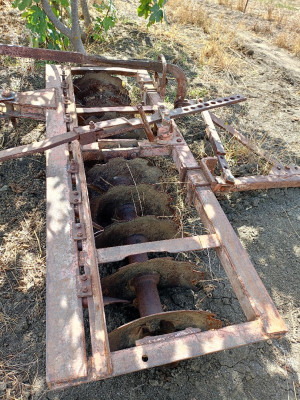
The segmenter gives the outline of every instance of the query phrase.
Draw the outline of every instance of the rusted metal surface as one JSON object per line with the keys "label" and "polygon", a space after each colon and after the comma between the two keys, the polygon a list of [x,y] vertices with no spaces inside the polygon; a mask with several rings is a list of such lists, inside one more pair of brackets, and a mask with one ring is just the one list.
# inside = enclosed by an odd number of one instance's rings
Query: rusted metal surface
{"label": "rusted metal surface", "polygon": [[[68,144],[63,144],[46,152],[47,176],[47,287],[46,296],[47,300],[46,307],[46,380],[50,384],[66,382],[87,376],[87,362],[81,300],[77,296],[77,290],[76,277],[78,273],[77,246],[72,237],[72,223],[74,219],[74,213],[69,200],[70,187],[69,182],[69,175],[67,171],[68,159]],[[47,110],[47,135],[49,140],[62,134],[67,129],[63,118],[64,108],[62,103],[58,103],[58,110]],[[49,64],[46,68],[47,88],[55,87],[61,95],[60,80],[61,68]]]}
{"label": "rusted metal surface", "polygon": [[[285,166],[251,143],[241,134],[211,113],[209,109],[244,101],[244,97],[240,95],[198,103],[184,99],[186,80],[180,69],[164,62],[150,62],[134,60],[108,60],[101,57],[39,49],[26,49],[15,46],[0,45],[0,53],[37,58],[97,64],[101,66],[66,68],[47,66],[47,88],[43,93],[54,96],[37,105],[38,98],[25,93],[19,115],[28,115],[37,107],[47,114],[47,141],[0,152],[0,161],[47,150],[47,382],[52,387],[60,388],[135,371],[240,346],[283,335],[286,331],[286,327],[244,249],[214,195],[214,191],[245,190],[256,188],[300,186],[299,170],[297,166]],[[186,186],[188,203],[196,208],[208,234],[178,239],[162,240],[151,236],[145,221],[152,221],[155,236],[162,231],[165,221],[154,218],[137,217],[137,208],[130,202],[121,203],[110,218],[117,217],[125,245],[96,249],[94,235],[97,242],[112,246],[115,238],[110,237],[110,244],[105,242],[106,226],[97,220],[92,221],[83,160],[98,160],[102,163],[119,156],[131,159],[138,157],[152,157],[157,155],[171,155],[179,173],[179,181]],[[193,251],[208,249],[215,250],[249,322],[226,327],[209,312],[188,310],[163,313],[157,287],[180,286],[196,290],[206,276],[198,266],[165,258],[148,259],[147,253]],[[143,110],[133,106],[120,107],[76,108],[71,75],[88,73],[100,71],[136,77],[142,91]],[[225,151],[214,124],[225,130],[243,144],[275,165],[269,176],[233,178],[224,157]],[[173,119],[201,111],[207,126],[207,132],[216,156],[196,161]],[[135,298],[141,317],[126,324],[107,334],[104,309],[104,304],[125,303]],[[77,113],[96,114],[110,111],[129,113],[141,112],[143,118],[116,118],[77,128]],[[164,94],[167,72],[176,77],[178,84],[176,105],[181,107],[170,111],[166,109],[158,92]],[[158,134],[149,140],[104,139],[145,126],[150,129],[153,124]],[[103,297],[97,264],[123,260],[128,257],[129,264],[102,279]],[[92,354],[87,358],[82,307],[87,307]],[[9,108],[19,95],[7,93],[9,101],[3,101]],[[217,160],[223,171],[223,177],[214,177]],[[19,113],[10,107],[5,116],[14,117]],[[149,70],[164,74],[156,76],[156,83],[149,74]],[[119,184],[131,185],[120,175]],[[145,112],[155,113],[146,117]]]}
{"label": "rusted metal surface", "polygon": [[266,333],[271,336],[274,334],[279,335],[287,332],[287,328],[252,264],[247,253],[243,247],[221,207],[212,190],[208,188],[197,188],[195,195],[195,206],[204,224],[212,233],[216,233],[223,245],[215,250],[224,268],[246,316],[249,321],[260,317]]}
{"label": "rusted metal surface", "polygon": [[[110,344],[112,352],[130,347],[134,346],[136,341],[141,339],[145,336],[149,336],[159,334],[169,333],[173,331],[186,329],[188,327],[195,327],[204,331],[214,329],[218,329],[222,327],[222,322],[214,318],[214,314],[204,311],[195,311],[186,310],[182,311],[171,311],[143,317],[126,324],[109,333]],[[172,356],[171,353],[165,353],[165,357],[164,364],[179,360],[172,360]],[[148,346],[158,349],[160,343],[152,343]],[[159,358],[153,355],[154,357],[154,365],[157,365]],[[146,361],[150,358],[148,357]]]}
{"label": "rusted metal surface", "polygon": [[[10,149],[0,151],[0,161],[3,161],[45,151],[45,150],[66,142],[78,139],[82,141],[84,145],[96,141],[96,139],[105,138],[131,130],[144,127],[144,122],[138,118],[131,119],[119,118],[110,120],[96,123],[92,126],[78,127],[74,128],[73,131],[62,133],[59,137],[39,142],[24,146],[20,146]],[[221,99],[213,100],[193,106],[175,109],[170,112],[170,117],[171,119],[180,117],[188,114],[200,112],[214,108],[232,104],[245,100],[245,98],[239,95]],[[151,116],[146,117],[147,124],[156,124],[161,122],[163,117],[158,113],[156,113]],[[108,129],[113,128],[111,132]]]}
{"label": "rusted metal surface", "polygon": [[226,123],[212,113],[209,113],[210,116],[213,122],[218,126],[226,131],[238,141],[243,145],[248,148],[256,154],[263,158],[274,165],[281,165],[280,161],[270,154],[257,146],[249,140],[243,135],[230,125]]}
{"label": "rusted metal surface", "polygon": [[[42,49],[0,44],[0,55],[8,55],[14,57],[19,57],[32,58],[40,60],[44,60],[62,62],[66,62],[95,65],[136,68],[158,72],[163,72],[163,65],[161,62],[138,60],[111,60],[95,55],[86,55],[81,53]],[[187,81],[184,73],[178,66],[171,64],[167,64],[167,72],[172,75],[173,75],[177,82],[177,91],[176,100],[178,104],[185,99]]]}
{"label": "rusted metal surface", "polygon": [[214,189],[214,191],[227,192],[257,190],[266,189],[279,188],[300,187],[300,174],[288,175],[282,175],[284,176],[270,174],[266,176],[260,175],[254,176],[250,176],[235,178],[234,185],[220,185]]}
{"label": "rusted metal surface", "polygon": [[141,119],[143,122],[143,127],[146,133],[147,137],[150,142],[153,142],[155,139],[155,137],[147,120],[147,118],[144,110],[142,105],[140,103],[137,107],[137,109],[141,117]]}
{"label": "rusted metal surface", "polygon": [[[70,145],[70,149],[75,165],[78,165],[78,171],[75,167],[76,175],[73,177],[76,183],[76,189],[81,193],[82,201],[81,205],[76,205],[77,209],[77,218],[81,226],[84,222],[86,235],[86,239],[81,241],[81,246],[78,246],[78,252],[83,254],[83,257],[79,253],[77,259],[81,260],[79,267],[83,268],[86,274],[90,274],[92,295],[88,297],[89,326],[92,351],[91,364],[91,372],[94,377],[106,377],[110,376],[112,369],[105,318],[103,297],[101,288],[95,244],[92,223],[84,166],[82,160],[81,148],[79,141],[75,140]],[[72,83],[70,69],[66,69],[65,75],[63,75],[63,81],[65,89],[64,96],[69,100],[67,109],[65,107],[65,113],[71,117],[71,121],[66,128],[72,130],[77,123],[75,101],[74,93],[72,89]]]}
{"label": "rusted metal surface", "polygon": [[103,293],[106,295],[128,299],[133,299],[135,295],[135,292],[132,286],[132,280],[136,276],[146,275],[152,272],[159,275],[159,287],[173,287],[178,286],[195,290],[197,290],[197,284],[201,285],[201,283],[205,278],[205,274],[199,267],[192,263],[175,261],[171,258],[158,258],[142,262],[136,262],[120,268],[117,272],[102,279]]}
{"label": "rusted metal surface", "polygon": [[159,274],[155,272],[149,272],[151,273],[136,276],[132,279],[131,284],[134,288],[136,296],[137,303],[140,315],[142,317],[158,314],[163,312],[162,306],[160,300],[159,293],[158,295],[157,285],[159,281]]}
{"label": "rusted metal surface", "polygon": [[216,235],[212,234],[213,235],[202,235],[183,238],[157,241],[143,243],[98,249],[97,251],[99,263],[104,263],[123,260],[131,254],[138,254],[156,252],[163,252],[176,253],[188,251],[195,251],[218,247],[220,243]]}
{"label": "rusted metal surface", "polygon": [[[129,113],[137,114],[139,112],[138,107],[130,106],[116,106],[112,107],[95,107],[91,108],[87,107],[76,107],[76,110],[77,114],[95,114],[107,112]],[[154,107],[150,106],[143,106],[143,111],[145,112],[149,112],[153,113],[158,110]]]}
{"label": "rusted metal surface", "polygon": [[[19,92],[13,93],[13,96],[7,97],[0,97],[0,102],[5,102],[9,101],[10,104],[22,106],[30,106],[38,108],[56,109],[57,105],[57,93],[55,87],[50,89],[38,90],[23,92]],[[3,91],[2,94],[3,96]]]}

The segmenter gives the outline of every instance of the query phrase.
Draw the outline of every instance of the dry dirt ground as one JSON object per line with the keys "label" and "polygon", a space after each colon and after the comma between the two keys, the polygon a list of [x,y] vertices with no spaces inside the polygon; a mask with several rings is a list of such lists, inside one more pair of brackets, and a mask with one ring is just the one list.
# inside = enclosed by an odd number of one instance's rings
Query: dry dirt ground
{"label": "dry dirt ground", "polygon": [[[45,162],[43,154],[0,164],[0,289],[0,398],[5,399],[177,399],[200,400],[262,399],[297,400],[300,395],[299,377],[300,371],[300,301],[299,297],[300,223],[300,189],[284,189],[243,193],[220,197],[220,203],[248,252],[261,278],[290,330],[284,338],[256,344],[179,363],[176,367],[157,368],[56,392],[49,391],[45,384]],[[93,45],[89,50],[112,56],[155,58],[162,50],[169,62],[177,62],[186,72],[190,83],[189,97],[212,97],[239,92],[248,97],[248,103],[217,113],[224,116],[244,133],[286,162],[299,162],[300,151],[299,136],[300,104],[300,60],[286,51],[275,47],[265,38],[244,30],[236,36],[236,45],[230,49],[232,57],[236,57],[239,69],[217,68],[212,64],[199,62],[198,57],[207,39],[203,29],[193,25],[160,27],[147,31],[133,17],[135,3],[128,3],[133,9],[122,16],[122,26],[117,28],[118,34],[108,43]],[[209,263],[216,281],[211,298],[193,292],[183,293],[179,290],[165,293],[163,299],[168,303],[194,309],[199,305],[214,312],[224,321],[235,323],[244,319],[236,298],[213,254],[197,254],[200,263]],[[26,90],[44,87],[44,65],[26,60],[16,61],[1,57],[0,87],[10,86],[15,90]],[[20,121],[15,132],[9,122],[0,121],[0,146],[6,148],[44,138],[44,124]],[[0,18],[1,42],[26,44],[18,14],[8,8],[8,2],[2,2],[6,7]],[[201,155],[204,134],[201,119],[193,117],[179,123],[196,156]],[[236,11],[230,12],[217,4],[205,2],[205,8],[216,21],[219,13],[224,13],[227,25],[237,31],[236,24],[242,14]],[[183,214],[185,232],[198,233],[199,222],[188,208]],[[252,161],[243,166],[235,166],[237,172],[248,173],[256,164]],[[170,81],[169,101],[173,95],[173,83]]]}

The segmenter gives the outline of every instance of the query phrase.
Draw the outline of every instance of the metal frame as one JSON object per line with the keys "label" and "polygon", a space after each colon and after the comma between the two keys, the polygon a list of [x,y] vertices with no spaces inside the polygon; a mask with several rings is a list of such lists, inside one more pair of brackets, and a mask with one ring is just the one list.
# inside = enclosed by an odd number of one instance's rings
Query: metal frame
{"label": "metal frame", "polygon": [[[208,179],[203,166],[197,163],[178,128],[173,123],[173,140],[158,144],[147,141],[137,142],[130,140],[128,148],[118,148],[119,139],[109,139],[117,144],[115,149],[104,149],[105,140],[81,146],[79,139],[66,143],[47,151],[47,347],[47,383],[52,388],[60,388],[115,376],[199,356],[281,336],[288,331],[284,323],[214,194],[215,185]],[[208,249],[215,250],[244,312],[248,322],[203,332],[192,331],[174,333],[140,341],[132,348],[110,352],[105,321],[104,307],[98,270],[98,262],[102,263],[121,260],[128,255],[154,251],[176,252]],[[84,170],[84,160],[107,160],[112,157],[149,157],[159,155],[171,155],[179,173],[179,179],[187,188],[189,202],[196,208],[209,234],[189,238],[143,243],[96,250],[94,240]],[[84,68],[65,68],[63,72],[59,66],[47,65],[47,89],[56,88],[58,95],[58,110],[47,110],[47,138],[57,137],[62,133],[74,129],[77,121],[71,75],[84,73]],[[78,293],[78,280],[89,280],[88,306],[92,349],[92,356],[87,357],[83,324],[82,292]],[[162,102],[146,70],[136,70],[136,76],[144,94],[145,105],[155,106]],[[78,203],[69,202],[73,191],[78,193]],[[114,73],[120,75],[130,73],[125,69],[114,68]]]}

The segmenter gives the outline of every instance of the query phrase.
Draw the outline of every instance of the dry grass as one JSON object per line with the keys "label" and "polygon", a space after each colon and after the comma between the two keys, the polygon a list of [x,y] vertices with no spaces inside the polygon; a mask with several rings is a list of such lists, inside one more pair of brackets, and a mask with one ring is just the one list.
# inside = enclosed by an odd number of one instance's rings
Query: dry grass
{"label": "dry grass", "polygon": [[264,34],[264,35],[268,34],[272,34],[272,32],[273,32],[270,24],[264,22],[260,22],[256,21],[252,27],[253,32],[254,32],[257,34]]}
{"label": "dry grass", "polygon": [[233,2],[232,0],[218,0],[218,4],[221,5],[226,6],[224,7],[231,8],[232,10]]}
{"label": "dry grass", "polygon": [[245,1],[243,0],[238,0],[237,3],[236,8],[238,11],[242,11],[243,13],[245,6]]}
{"label": "dry grass", "polygon": [[[170,21],[176,24],[176,38],[191,48],[195,49],[194,53],[196,57],[196,61],[202,65],[206,65],[218,72],[236,73],[239,69],[240,65],[240,61],[237,57],[235,39],[235,32],[228,30],[227,25],[225,20],[214,20],[209,17],[199,2],[184,0],[169,0],[167,4],[167,15]],[[201,28],[206,36],[193,32],[193,40],[191,44],[191,34],[186,27],[190,25]],[[175,28],[173,24],[168,30],[167,35],[170,35],[171,30]],[[186,34],[186,41],[184,38]]]}
{"label": "dry grass", "polygon": [[218,27],[216,24],[216,30],[209,35],[202,48],[200,53],[199,60],[201,64],[208,65],[214,68],[217,72],[224,71],[236,73],[239,69],[240,65],[240,60],[236,57],[235,48],[236,47],[235,40],[235,35],[233,32],[227,31],[220,25]]}
{"label": "dry grass", "polygon": [[[256,1],[254,0],[249,2],[246,12],[247,16],[252,16],[255,21],[252,26],[248,25],[250,29],[259,35],[272,35],[274,44],[289,51],[298,57],[300,54],[300,11],[299,6],[290,5],[289,3],[278,3],[273,0],[261,1]],[[235,9],[243,12],[245,4],[245,0],[217,0],[218,4],[231,9]]]}
{"label": "dry grass", "polygon": [[274,42],[277,46],[288,50],[295,54],[295,55],[300,56],[300,35],[295,35],[289,32],[280,32],[276,37],[274,41]]}
{"label": "dry grass", "polygon": [[204,32],[208,32],[209,28],[211,24],[211,20],[207,14],[203,9],[200,3],[194,0],[190,1],[183,0],[169,0],[166,5],[167,13],[171,21],[178,24],[191,25],[197,26],[203,28]]}

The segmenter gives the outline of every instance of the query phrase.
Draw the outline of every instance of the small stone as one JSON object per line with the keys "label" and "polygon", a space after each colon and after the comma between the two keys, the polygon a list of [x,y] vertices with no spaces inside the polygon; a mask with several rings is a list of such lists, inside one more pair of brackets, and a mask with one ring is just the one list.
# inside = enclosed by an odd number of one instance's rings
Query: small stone
{"label": "small stone", "polygon": [[0,192],[4,192],[8,190],[9,190],[9,186],[7,185],[5,185],[0,188]]}
{"label": "small stone", "polygon": [[160,386],[158,381],[153,379],[150,379],[149,382],[150,385],[153,386]]}
{"label": "small stone", "polygon": [[6,382],[0,382],[0,393],[5,391],[7,387],[7,386]]}
{"label": "small stone", "polygon": [[268,339],[267,342],[268,345],[272,345],[272,340],[270,339]]}
{"label": "small stone", "polygon": [[259,203],[259,199],[258,198],[254,198],[253,201],[253,205],[254,207],[258,207]]}

